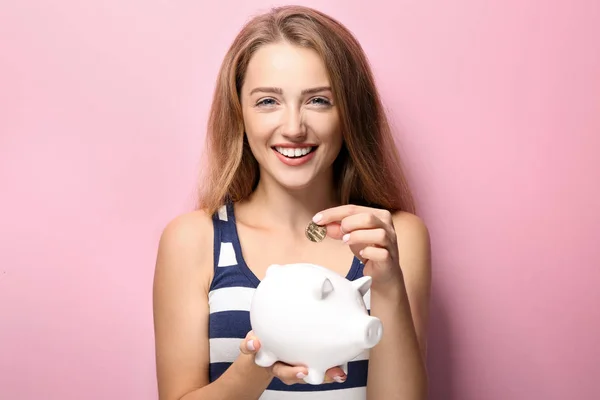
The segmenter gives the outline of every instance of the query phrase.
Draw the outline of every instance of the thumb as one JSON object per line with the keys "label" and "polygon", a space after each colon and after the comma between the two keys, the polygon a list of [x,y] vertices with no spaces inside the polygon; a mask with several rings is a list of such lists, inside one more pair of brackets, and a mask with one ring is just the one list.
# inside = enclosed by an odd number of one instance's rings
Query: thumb
{"label": "thumb", "polygon": [[341,229],[341,224],[338,222],[332,222],[326,225],[325,224],[326,230],[326,235],[334,239],[341,240],[344,235],[344,234]]}
{"label": "thumb", "polygon": [[247,335],[245,339],[241,342],[240,347],[240,352],[247,355],[256,353],[260,348],[260,342],[256,336],[254,336],[252,331],[250,331]]}

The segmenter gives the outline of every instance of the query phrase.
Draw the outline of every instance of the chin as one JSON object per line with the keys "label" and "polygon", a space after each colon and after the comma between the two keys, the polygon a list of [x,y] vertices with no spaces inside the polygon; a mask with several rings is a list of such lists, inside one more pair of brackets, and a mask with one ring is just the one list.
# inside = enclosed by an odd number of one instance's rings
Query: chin
{"label": "chin", "polygon": [[270,169],[271,168],[261,171],[261,174],[268,176],[268,180],[272,184],[277,185],[290,191],[295,191],[304,190],[309,188],[316,184],[319,179],[320,174],[313,168],[306,168],[303,170],[297,170],[293,171],[276,168]]}
{"label": "chin", "polygon": [[293,177],[287,176],[285,177],[273,176],[274,180],[281,186],[291,191],[297,191],[306,189],[310,187],[315,181],[314,176],[303,176]]}

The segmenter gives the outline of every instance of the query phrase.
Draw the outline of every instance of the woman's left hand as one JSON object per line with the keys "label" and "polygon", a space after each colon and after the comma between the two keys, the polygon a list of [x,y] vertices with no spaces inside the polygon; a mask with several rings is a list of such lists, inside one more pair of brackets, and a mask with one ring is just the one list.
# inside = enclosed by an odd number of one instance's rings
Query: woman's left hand
{"label": "woman's left hand", "polygon": [[343,205],[324,210],[313,217],[313,222],[319,225],[326,226],[328,236],[336,239],[340,239],[347,243],[352,251],[364,264],[364,274],[373,277],[373,289],[380,288],[399,283],[402,279],[402,273],[399,263],[397,240],[391,213],[386,210],[353,205]]}

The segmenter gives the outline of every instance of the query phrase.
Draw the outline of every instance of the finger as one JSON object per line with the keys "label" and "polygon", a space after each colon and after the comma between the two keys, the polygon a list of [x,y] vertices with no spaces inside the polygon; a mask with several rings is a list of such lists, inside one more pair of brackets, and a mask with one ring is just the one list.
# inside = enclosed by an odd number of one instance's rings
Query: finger
{"label": "finger", "polygon": [[379,228],[375,229],[368,229],[356,230],[343,236],[342,240],[346,243],[350,245],[354,245],[363,244],[366,246],[384,247],[383,248],[389,249],[392,242],[392,240],[385,228]]}
{"label": "finger", "polygon": [[366,260],[370,260],[376,262],[382,262],[389,261],[391,258],[390,252],[384,248],[369,246],[365,246],[359,253],[360,257]]}
{"label": "finger", "polygon": [[334,222],[339,222],[348,216],[356,214],[360,212],[365,212],[366,210],[364,207],[355,205],[344,205],[340,206],[329,208],[318,213],[313,217],[313,222],[320,225],[325,225]]}
{"label": "finger", "polygon": [[244,354],[253,354],[257,352],[260,348],[260,343],[257,337],[255,336],[254,335],[252,331],[250,331],[247,335],[245,339],[243,339],[240,345],[240,352]]}
{"label": "finger", "polygon": [[299,383],[306,383],[303,379],[307,376],[308,372],[306,367],[299,366],[295,367],[281,362],[277,362],[272,366],[272,371],[273,375],[280,379],[284,383],[288,385]]}
{"label": "finger", "polygon": [[369,213],[374,214],[380,218],[383,221],[391,224],[392,219],[390,212],[384,209],[379,209],[349,204],[330,208],[317,213],[313,218],[313,222],[320,225],[326,225],[333,222],[339,222],[349,216],[361,213]]}
{"label": "finger", "polygon": [[387,224],[372,213],[360,213],[344,218],[341,222],[332,222],[326,225],[325,224],[327,231],[326,236],[338,240],[342,240],[346,234],[359,229],[384,228],[390,235],[395,237],[395,232],[393,226]]}
{"label": "finger", "polygon": [[359,229],[369,229],[382,228],[389,232],[389,233],[393,233],[393,226],[380,219],[376,214],[372,213],[359,213],[347,217],[342,220],[340,224],[340,230],[345,234],[346,234]]}

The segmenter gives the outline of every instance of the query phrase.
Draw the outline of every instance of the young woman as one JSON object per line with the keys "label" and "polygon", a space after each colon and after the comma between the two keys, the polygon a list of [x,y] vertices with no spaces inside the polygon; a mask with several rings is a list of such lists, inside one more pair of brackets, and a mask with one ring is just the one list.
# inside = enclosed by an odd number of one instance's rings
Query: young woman
{"label": "young woman", "polygon": [[[154,282],[154,305],[158,385],[161,400],[259,399],[390,400],[426,399],[427,391],[425,360],[430,278],[430,247],[427,229],[414,212],[411,196],[403,175],[391,133],[365,55],[356,40],[340,23],[317,11],[302,7],[281,7],[253,19],[240,31],[225,58],[218,79],[207,132],[209,167],[198,210],[175,218],[165,229],[160,241]],[[270,264],[308,262],[325,266],[351,280],[370,274],[373,284],[364,299],[371,313],[382,321],[385,333],[378,345],[350,362],[347,371],[332,367],[322,385],[302,384],[307,368],[278,363],[266,369],[255,365],[254,357],[261,339],[252,335],[248,312],[252,294]],[[319,242],[308,241],[305,231],[311,220],[328,230],[325,239]]]}

